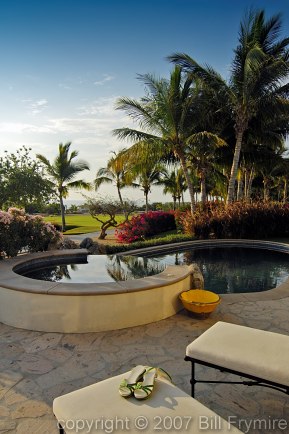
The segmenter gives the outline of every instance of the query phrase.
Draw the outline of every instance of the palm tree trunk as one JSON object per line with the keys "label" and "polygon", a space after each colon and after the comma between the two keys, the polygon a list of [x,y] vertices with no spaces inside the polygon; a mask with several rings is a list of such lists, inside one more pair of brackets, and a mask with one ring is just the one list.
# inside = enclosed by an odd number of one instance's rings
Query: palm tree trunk
{"label": "palm tree trunk", "polygon": [[63,198],[61,194],[60,195],[59,197],[60,201],[61,216],[62,224],[62,232],[66,231],[65,230],[65,225],[66,227],[65,220],[65,208],[63,202]]}
{"label": "palm tree trunk", "polygon": [[270,201],[269,200],[269,194],[268,181],[265,176],[263,181],[264,189],[264,202]]}
{"label": "palm tree trunk", "polygon": [[239,170],[238,179],[237,195],[237,199],[238,201],[242,199],[243,197],[243,174],[242,170]]}
{"label": "palm tree trunk", "polygon": [[145,191],[144,193],[145,195],[145,199],[146,213],[148,212],[148,192]]}
{"label": "palm tree trunk", "polygon": [[120,188],[118,185],[117,188],[119,200],[121,204],[125,218],[126,221],[127,219],[127,211],[126,211],[124,203],[122,197],[121,193]]}
{"label": "palm tree trunk", "polygon": [[237,129],[236,143],[233,160],[231,170],[228,188],[227,200],[227,204],[229,204],[233,202],[235,193],[235,182],[236,180],[239,163],[240,158],[240,154],[242,143],[243,135],[245,130],[244,126]]}
{"label": "palm tree trunk", "polygon": [[254,178],[254,169],[253,167],[250,171],[249,177],[248,180],[247,190],[246,199],[247,202],[250,202],[251,198],[252,189],[252,185]]}
{"label": "palm tree trunk", "polygon": [[174,194],[173,196],[173,209],[175,212],[176,208],[176,198]]}
{"label": "palm tree trunk", "polygon": [[244,174],[244,196],[246,202],[248,199],[248,171],[245,167]]}
{"label": "palm tree trunk", "polygon": [[287,179],[285,176],[284,180],[284,184],[283,197],[283,202],[286,203],[287,199]]}
{"label": "palm tree trunk", "polygon": [[178,158],[179,157],[181,165],[187,184],[190,197],[191,207],[191,213],[193,216],[195,206],[194,191],[193,185],[190,177],[186,161],[184,154],[182,151],[178,151],[177,154]]}
{"label": "palm tree trunk", "polygon": [[202,204],[205,204],[206,202],[206,183],[205,174],[202,170],[201,172],[201,200]]}

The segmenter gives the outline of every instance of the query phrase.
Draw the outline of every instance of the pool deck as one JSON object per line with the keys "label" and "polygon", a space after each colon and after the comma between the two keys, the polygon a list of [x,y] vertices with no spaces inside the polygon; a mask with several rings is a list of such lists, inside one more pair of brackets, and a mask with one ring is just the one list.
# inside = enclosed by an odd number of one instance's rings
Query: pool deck
{"label": "pool deck", "polygon": [[[215,322],[221,320],[289,335],[289,289],[288,297],[272,300],[264,299],[259,295],[258,301],[235,301],[225,298],[214,314],[204,320],[195,319],[183,311],[173,317],[148,325],[115,331],[80,334],[70,334],[35,332],[13,328],[0,323],[0,383],[0,432],[12,434],[53,434],[58,432],[52,410],[52,402],[55,397],[128,370],[135,364],[144,364],[162,367],[171,374],[176,385],[189,394],[190,363],[183,361],[186,346]],[[237,420],[244,419],[251,424],[258,419],[268,421],[284,419],[288,422],[287,430],[269,429],[265,433],[286,433],[289,429],[289,397],[279,392],[266,388],[235,385],[198,384],[196,388],[196,398],[223,417],[236,416]],[[199,367],[199,373],[212,379],[225,378],[225,374]],[[251,428],[248,433],[264,433],[264,429],[259,430]],[[247,429],[243,422],[237,427],[245,432]]]}

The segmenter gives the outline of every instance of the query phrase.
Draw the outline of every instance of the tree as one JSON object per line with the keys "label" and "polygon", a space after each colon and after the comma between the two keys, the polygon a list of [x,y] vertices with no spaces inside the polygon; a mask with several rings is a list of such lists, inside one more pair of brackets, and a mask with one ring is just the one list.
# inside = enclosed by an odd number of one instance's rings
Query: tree
{"label": "tree", "polygon": [[235,51],[235,56],[233,61],[231,77],[228,83],[215,71],[210,67],[202,67],[187,54],[174,54],[168,58],[181,66],[190,74],[200,79],[209,86],[217,93],[225,96],[232,114],[235,132],[235,147],[228,188],[227,203],[231,203],[234,199],[235,185],[239,164],[241,150],[245,133],[254,119],[261,118],[264,122],[273,118],[282,121],[287,118],[287,133],[289,129],[289,107],[288,103],[289,83],[285,84],[289,71],[288,52],[289,38],[279,39],[281,30],[281,22],[280,15],[276,15],[266,21],[264,10],[249,13],[240,24],[239,43]]}
{"label": "tree", "polygon": [[30,157],[30,153],[31,149],[24,146],[15,152],[17,153],[9,153],[5,151],[5,156],[0,158],[0,182],[1,186],[0,191],[0,208],[6,208],[13,206],[19,207],[28,210],[29,206],[33,206],[35,208],[40,208],[55,196],[55,192],[53,189],[53,184],[48,180],[43,177],[43,168],[41,164]]}
{"label": "tree", "polygon": [[189,77],[183,80],[182,71],[180,67],[175,67],[169,79],[171,80],[157,79],[148,74],[139,77],[145,83],[147,90],[147,96],[139,101],[126,98],[119,99],[117,103],[117,108],[125,111],[130,117],[136,121],[142,129],[138,130],[129,128],[123,128],[114,130],[114,134],[121,139],[129,139],[134,141],[133,152],[140,156],[145,152],[149,152],[156,161],[167,158],[172,154],[179,160],[187,183],[191,201],[191,210],[194,211],[194,192],[187,163],[187,142],[193,132],[193,115],[191,109],[195,95],[192,89],[192,79]]}
{"label": "tree", "polygon": [[145,198],[145,211],[148,212],[148,196],[151,191],[151,187],[154,185],[160,185],[161,174],[165,174],[166,170],[163,164],[159,163],[154,159],[153,159],[149,153],[145,152],[140,155],[134,153],[134,146],[123,153],[123,157],[127,162],[129,172],[131,176],[130,182],[130,186],[136,188],[141,188],[144,194]]}
{"label": "tree", "polygon": [[[87,198],[87,202],[86,204],[88,207],[90,215],[99,222],[101,223],[101,230],[100,234],[98,238],[104,240],[107,235],[106,230],[111,227],[117,227],[119,224],[116,219],[116,216],[123,213],[123,203],[114,199],[109,197],[103,198],[100,197],[96,199],[91,198]],[[122,223],[128,220],[130,214],[134,212],[136,208],[134,202],[125,199],[124,203],[126,208],[126,214]]]}
{"label": "tree", "polygon": [[127,162],[124,156],[125,148],[117,153],[114,151],[112,151],[113,155],[109,160],[106,168],[100,168],[97,173],[94,182],[96,192],[102,184],[106,183],[115,184],[118,194],[119,200],[122,206],[122,211],[126,214],[125,205],[122,196],[121,191],[124,187],[131,184],[131,175],[128,169]]}
{"label": "tree", "polygon": [[62,224],[62,231],[65,231],[65,210],[63,202],[63,198],[67,197],[70,189],[80,189],[91,190],[91,185],[83,180],[77,180],[73,181],[77,174],[85,170],[89,170],[89,166],[85,161],[79,160],[73,161],[78,155],[78,151],[73,151],[69,154],[71,142],[65,144],[59,143],[59,153],[51,164],[45,156],[37,153],[37,158],[42,162],[45,167],[47,173],[57,190],[59,198],[61,210]]}
{"label": "tree", "polygon": [[212,172],[212,171],[216,166],[217,161],[216,150],[223,146],[227,146],[226,142],[220,138],[213,134],[207,132],[205,133],[196,133],[190,141],[190,146],[189,159],[191,160],[193,167],[195,167],[197,173],[200,180],[201,201],[204,205],[207,199],[207,194],[206,183],[208,174]]}
{"label": "tree", "polygon": [[173,208],[175,211],[176,207],[176,202],[178,201],[180,208],[180,201],[183,195],[187,188],[184,176],[182,171],[180,168],[177,170],[172,170],[171,172],[167,171],[168,172],[164,173],[161,179],[160,184],[164,186],[163,190],[164,194],[168,193],[172,195],[173,201]]}

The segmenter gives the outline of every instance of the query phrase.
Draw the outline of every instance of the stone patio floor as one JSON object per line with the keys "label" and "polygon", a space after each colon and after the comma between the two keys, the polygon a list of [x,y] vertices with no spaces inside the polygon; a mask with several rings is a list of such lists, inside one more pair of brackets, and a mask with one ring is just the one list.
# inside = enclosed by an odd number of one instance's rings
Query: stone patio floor
{"label": "stone patio floor", "polygon": [[[184,361],[185,349],[188,344],[217,321],[221,320],[285,334],[289,334],[289,297],[279,300],[235,303],[224,301],[212,316],[204,320],[195,319],[183,311],[168,319],[144,326],[108,332],[80,334],[67,334],[36,332],[13,328],[0,323],[0,433],[33,434],[53,434],[58,432],[52,409],[52,400],[58,396],[128,370],[136,364],[143,364],[162,367],[171,374],[176,385],[190,394],[190,363]],[[267,388],[230,385],[198,384],[196,394],[197,399],[223,417],[236,416],[239,420],[244,419],[249,423],[262,418],[269,427],[269,421],[283,419],[287,420],[287,429],[283,430],[258,429],[252,425],[249,431],[243,421],[238,427],[243,431],[251,433],[289,433],[289,396]],[[201,368],[197,371],[211,379],[215,379],[225,375],[211,369]]]}

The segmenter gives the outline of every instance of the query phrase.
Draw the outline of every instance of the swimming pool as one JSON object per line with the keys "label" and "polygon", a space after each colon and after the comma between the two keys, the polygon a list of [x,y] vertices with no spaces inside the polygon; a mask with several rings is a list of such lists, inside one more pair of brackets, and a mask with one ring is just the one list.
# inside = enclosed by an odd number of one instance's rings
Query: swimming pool
{"label": "swimming pool", "polygon": [[136,279],[161,273],[168,265],[188,265],[192,263],[197,263],[204,277],[206,289],[213,291],[219,294],[256,292],[265,291],[277,287],[289,277],[289,257],[287,253],[257,248],[241,247],[228,247],[192,248],[172,253],[161,254],[149,253],[144,256],[132,256],[102,255],[90,256],[81,263],[52,265],[48,267],[34,268],[20,274],[31,278],[59,282],[81,283],[106,282],[115,282]]}

